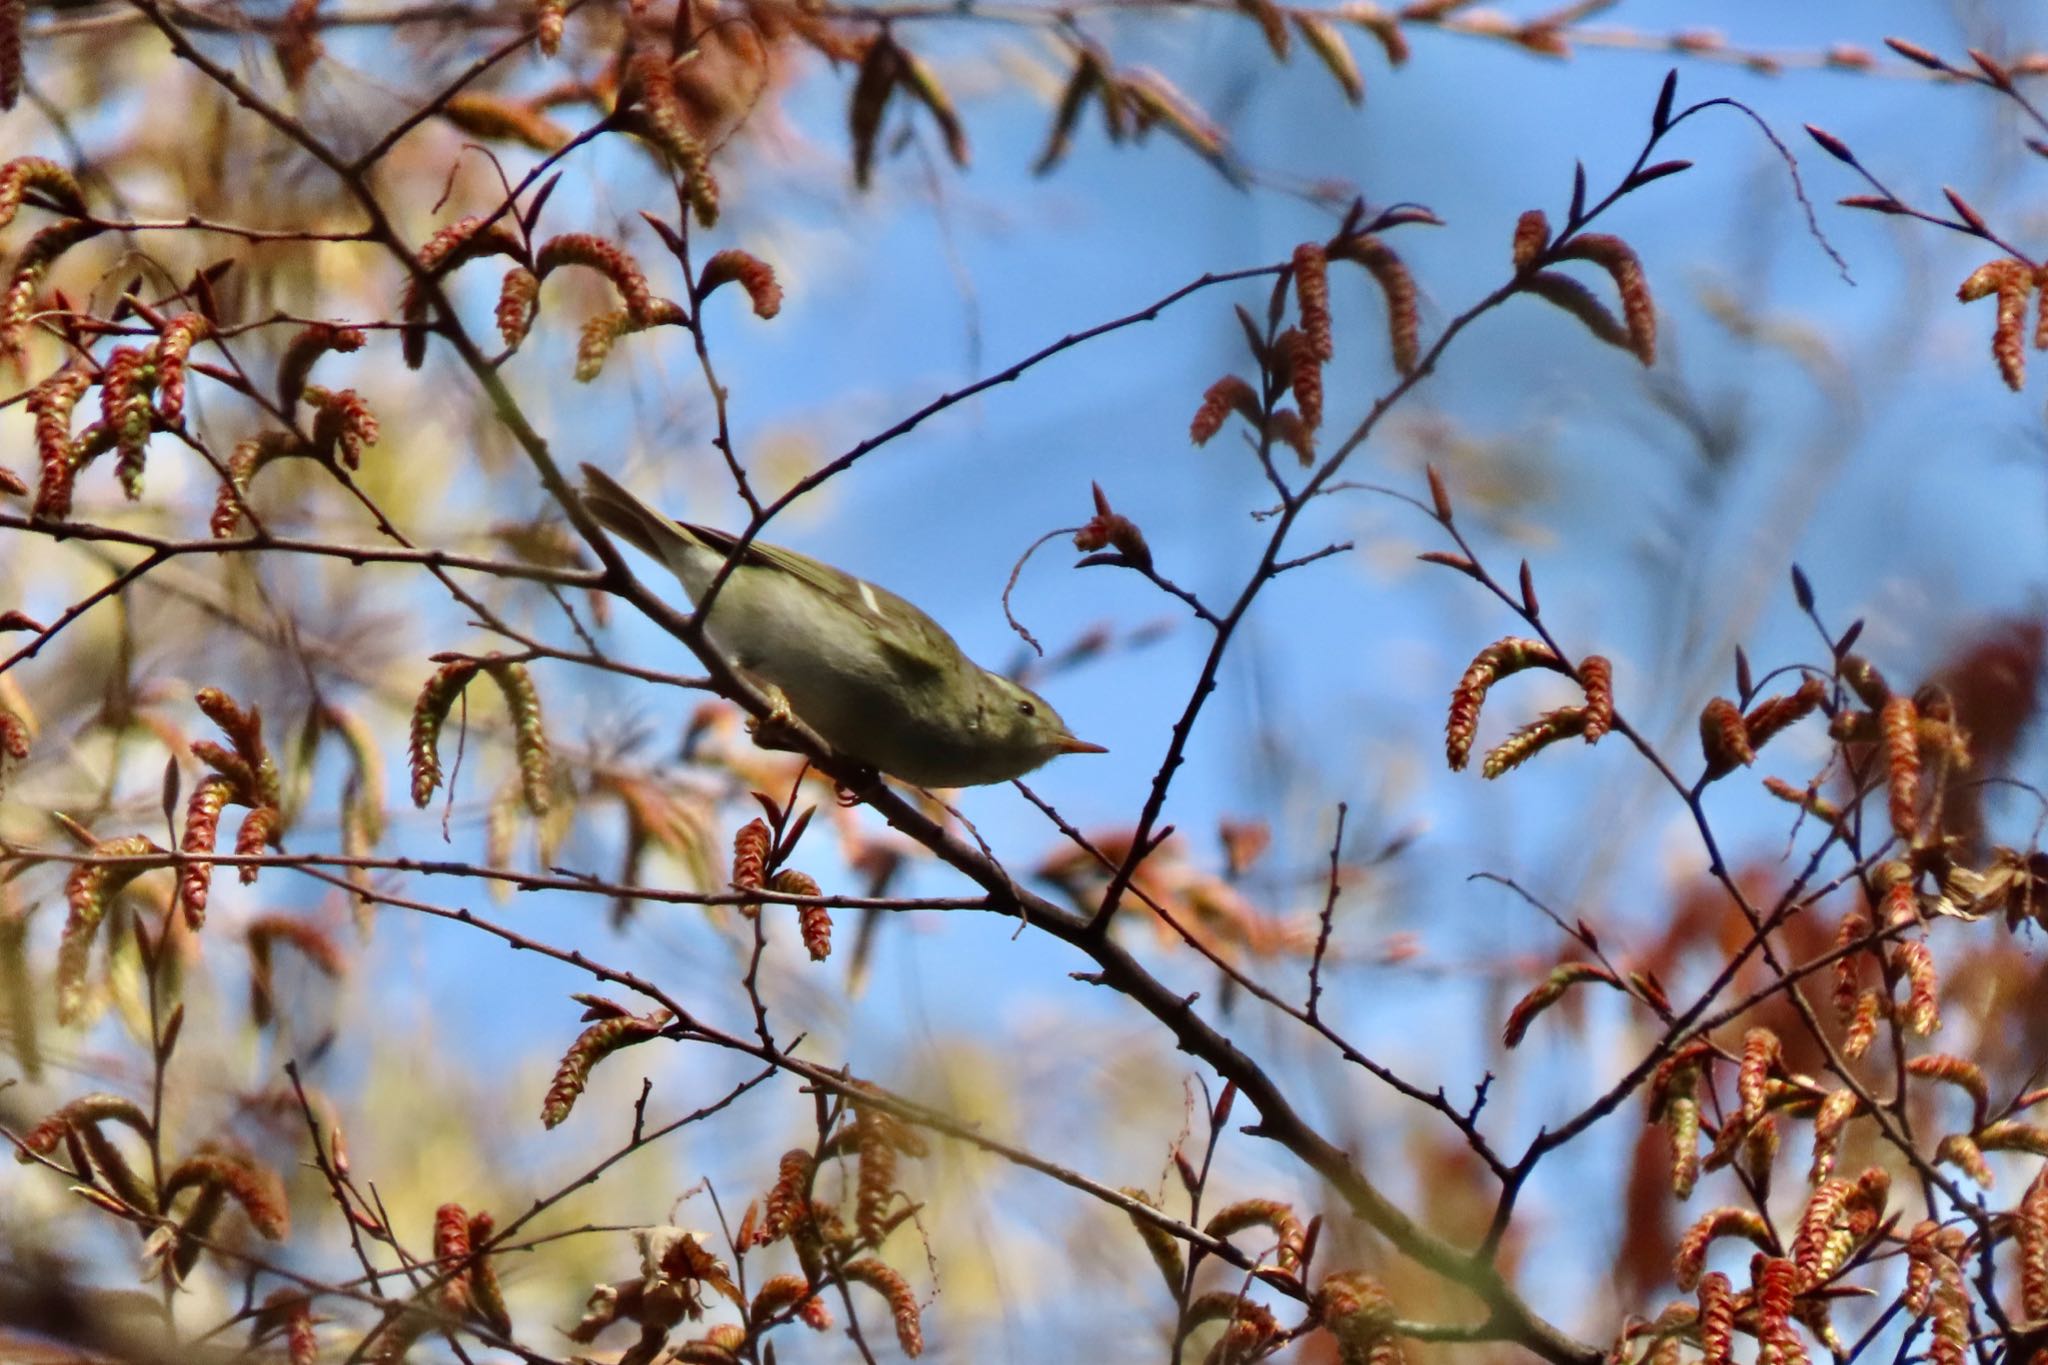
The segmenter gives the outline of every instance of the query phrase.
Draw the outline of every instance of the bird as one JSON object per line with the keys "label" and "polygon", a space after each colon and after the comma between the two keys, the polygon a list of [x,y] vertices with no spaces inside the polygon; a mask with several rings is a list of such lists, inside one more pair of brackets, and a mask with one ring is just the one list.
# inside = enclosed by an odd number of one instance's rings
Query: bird
{"label": "bird", "polygon": [[594,465],[583,464],[582,504],[606,530],[664,565],[697,605],[730,559],[735,565],[712,599],[703,634],[722,657],[762,689],[773,709],[757,740],[779,719],[794,715],[836,752],[881,773],[921,787],[950,788],[1000,783],[1025,775],[1062,754],[1107,753],[1106,747],[1076,738],[1052,706],[1028,688],[969,659],[954,639],[925,612],[886,589],[791,550],[756,540],[745,545],[732,533],[669,519]]}

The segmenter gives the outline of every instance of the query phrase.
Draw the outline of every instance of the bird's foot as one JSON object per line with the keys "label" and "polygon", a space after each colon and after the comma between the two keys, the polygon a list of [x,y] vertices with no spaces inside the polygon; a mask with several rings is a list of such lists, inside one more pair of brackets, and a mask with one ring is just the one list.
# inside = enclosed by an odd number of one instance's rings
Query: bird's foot
{"label": "bird's foot", "polygon": [[877,795],[885,788],[879,770],[863,765],[855,775],[852,783],[841,782],[835,783],[835,794],[838,805],[845,809],[859,805]]}
{"label": "bird's foot", "polygon": [[785,695],[772,685],[764,685],[763,690],[770,704],[770,710],[764,717],[749,718],[747,730],[758,748],[784,752],[797,751],[801,748],[796,741],[796,720]]}

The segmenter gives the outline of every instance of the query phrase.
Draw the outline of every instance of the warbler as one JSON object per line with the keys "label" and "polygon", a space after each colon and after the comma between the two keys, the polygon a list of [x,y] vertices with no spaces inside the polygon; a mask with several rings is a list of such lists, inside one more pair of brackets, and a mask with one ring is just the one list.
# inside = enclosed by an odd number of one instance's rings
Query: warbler
{"label": "warbler", "polygon": [[[888,590],[785,548],[750,542],[712,601],[704,632],[719,653],[761,687],[773,705],[801,720],[835,751],[889,775],[926,788],[995,784],[1023,775],[1062,754],[1107,752],[1105,747],[1076,738],[1053,708],[1034,692],[971,661],[950,635],[924,612]],[[740,542],[728,532],[670,520],[594,466],[584,464],[583,502],[602,526],[667,567],[698,603]]]}

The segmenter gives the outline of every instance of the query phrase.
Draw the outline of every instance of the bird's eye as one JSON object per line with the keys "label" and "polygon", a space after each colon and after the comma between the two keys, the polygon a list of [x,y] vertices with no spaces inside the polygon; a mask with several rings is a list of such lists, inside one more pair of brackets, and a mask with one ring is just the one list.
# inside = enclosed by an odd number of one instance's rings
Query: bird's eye
{"label": "bird's eye", "polygon": [[1032,716],[1036,714],[1036,707],[1030,700],[1023,700],[1018,703],[1018,708],[1021,714],[1028,716]]}

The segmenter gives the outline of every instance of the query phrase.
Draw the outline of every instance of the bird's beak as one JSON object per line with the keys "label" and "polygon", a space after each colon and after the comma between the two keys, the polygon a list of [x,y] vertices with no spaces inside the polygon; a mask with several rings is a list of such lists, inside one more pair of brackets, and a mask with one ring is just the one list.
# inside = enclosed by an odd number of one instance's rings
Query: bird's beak
{"label": "bird's beak", "polygon": [[1110,751],[1104,746],[1079,739],[1067,734],[1058,743],[1058,752],[1065,754],[1096,753],[1106,753]]}

